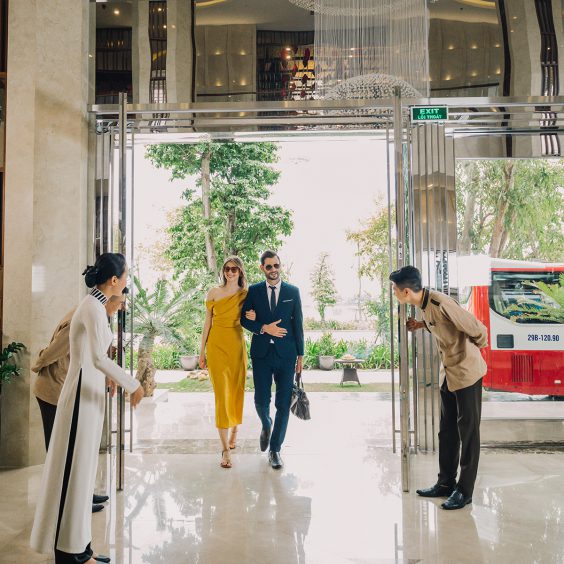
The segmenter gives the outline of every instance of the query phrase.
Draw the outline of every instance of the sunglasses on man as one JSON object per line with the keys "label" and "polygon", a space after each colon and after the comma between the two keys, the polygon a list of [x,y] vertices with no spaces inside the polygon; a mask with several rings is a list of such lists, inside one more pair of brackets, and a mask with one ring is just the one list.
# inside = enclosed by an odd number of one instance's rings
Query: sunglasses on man
{"label": "sunglasses on man", "polygon": [[265,265],[265,270],[269,271],[273,269],[279,270],[280,266],[280,264],[276,263],[275,264],[271,264]]}

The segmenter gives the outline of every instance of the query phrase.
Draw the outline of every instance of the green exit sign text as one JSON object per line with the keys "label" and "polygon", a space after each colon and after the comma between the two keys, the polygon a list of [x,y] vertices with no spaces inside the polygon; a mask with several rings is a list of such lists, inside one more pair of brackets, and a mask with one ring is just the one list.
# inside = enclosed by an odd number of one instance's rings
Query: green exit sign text
{"label": "green exit sign text", "polygon": [[448,108],[445,106],[432,107],[426,106],[428,107],[411,107],[411,118],[412,122],[421,121],[444,121],[448,120]]}

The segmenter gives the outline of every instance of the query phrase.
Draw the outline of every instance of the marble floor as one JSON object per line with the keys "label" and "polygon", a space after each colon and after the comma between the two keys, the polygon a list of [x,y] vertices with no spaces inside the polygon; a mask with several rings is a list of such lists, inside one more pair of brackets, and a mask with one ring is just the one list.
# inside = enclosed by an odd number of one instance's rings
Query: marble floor
{"label": "marble floor", "polygon": [[[168,403],[147,404],[135,414],[135,449],[126,455],[125,490],[116,494],[113,456],[100,455],[97,490],[111,493],[111,500],[103,512],[93,515],[93,548],[111,556],[115,563],[259,564],[478,563],[564,563],[564,451],[510,451],[499,449],[483,449],[473,506],[452,513],[439,509],[440,501],[425,500],[401,491],[399,456],[390,451],[389,402],[380,402],[369,394],[311,394],[313,419],[305,423],[292,417],[284,450],[285,469],[276,473],[257,449],[258,426],[250,397],[246,397],[246,414],[231,471],[219,468],[219,448],[213,427],[213,402],[210,394],[170,394]],[[0,563],[52,562],[51,556],[34,554],[27,546],[42,467],[0,471]],[[431,453],[412,456],[410,478],[412,489],[435,482],[437,457]]]}

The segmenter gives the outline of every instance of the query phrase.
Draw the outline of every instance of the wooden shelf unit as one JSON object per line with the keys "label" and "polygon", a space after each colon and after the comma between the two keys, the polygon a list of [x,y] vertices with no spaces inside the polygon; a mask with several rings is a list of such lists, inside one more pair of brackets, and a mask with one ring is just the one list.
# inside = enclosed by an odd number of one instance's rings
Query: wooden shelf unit
{"label": "wooden shelf unit", "polygon": [[268,31],[257,30],[257,101],[298,100],[305,100],[313,98],[315,86],[315,70],[313,41],[314,37],[313,31],[300,32]]}

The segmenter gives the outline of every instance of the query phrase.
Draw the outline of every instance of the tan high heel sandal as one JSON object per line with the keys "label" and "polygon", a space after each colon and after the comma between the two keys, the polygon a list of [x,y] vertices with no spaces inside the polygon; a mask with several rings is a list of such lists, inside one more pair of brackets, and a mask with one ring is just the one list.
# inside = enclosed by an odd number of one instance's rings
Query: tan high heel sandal
{"label": "tan high heel sandal", "polygon": [[229,453],[229,450],[223,450],[222,453],[222,459],[220,463],[220,466],[223,468],[227,469],[232,468],[232,464],[230,459],[224,460],[224,458],[223,458],[225,453]]}
{"label": "tan high heel sandal", "polygon": [[231,433],[231,435],[229,443],[229,448],[232,450],[236,448],[237,446],[236,440],[237,438],[237,434],[238,430],[236,429],[234,429]]}

